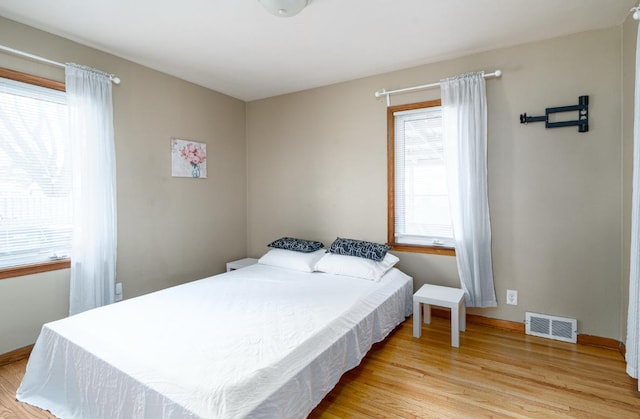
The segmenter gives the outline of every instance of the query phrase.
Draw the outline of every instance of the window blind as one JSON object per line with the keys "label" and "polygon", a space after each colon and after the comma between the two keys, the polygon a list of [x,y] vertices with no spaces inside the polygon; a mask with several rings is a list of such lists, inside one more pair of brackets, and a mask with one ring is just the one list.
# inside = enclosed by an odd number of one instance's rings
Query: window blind
{"label": "window blind", "polygon": [[395,236],[398,243],[430,245],[454,246],[447,188],[446,169],[444,161],[442,133],[441,106],[394,112],[395,143]]}
{"label": "window blind", "polygon": [[6,79],[0,78],[0,268],[36,263],[68,257],[70,253],[72,221],[71,216],[71,184],[66,97],[64,92]]}

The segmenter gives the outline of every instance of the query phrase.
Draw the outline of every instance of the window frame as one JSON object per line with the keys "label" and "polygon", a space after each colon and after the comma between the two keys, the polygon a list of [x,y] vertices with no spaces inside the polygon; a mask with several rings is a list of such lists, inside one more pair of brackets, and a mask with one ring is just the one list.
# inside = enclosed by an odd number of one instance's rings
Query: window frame
{"label": "window frame", "polygon": [[394,113],[400,111],[405,111],[438,106],[441,106],[441,99],[433,100],[401,105],[389,106],[387,109],[387,193],[388,197],[387,201],[388,213],[387,244],[394,250],[404,252],[445,255],[450,256],[455,256],[455,248],[443,246],[417,245],[415,244],[397,243],[395,239],[395,118]]}
{"label": "window frame", "polygon": [[[38,273],[51,271],[70,268],[70,258],[46,262],[22,265],[5,268],[0,268],[0,280]],[[65,83],[21,72],[0,67],[0,77],[12,80],[61,91],[66,91]]]}

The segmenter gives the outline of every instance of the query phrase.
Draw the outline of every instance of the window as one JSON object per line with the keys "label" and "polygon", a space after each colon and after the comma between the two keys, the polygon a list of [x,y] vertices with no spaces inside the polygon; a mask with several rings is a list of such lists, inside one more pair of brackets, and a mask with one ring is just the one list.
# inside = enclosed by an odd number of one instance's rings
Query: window
{"label": "window", "polygon": [[455,254],[445,166],[443,150],[441,110],[440,100],[387,108],[388,110],[388,243],[398,250],[422,252],[426,253]]}
{"label": "window", "polygon": [[[6,70],[0,68],[0,278],[66,267],[64,263],[45,263],[69,258],[71,246],[71,173],[68,138],[66,97],[63,84]],[[42,268],[21,273],[15,268],[35,265]],[[52,266],[42,269],[43,264]]]}

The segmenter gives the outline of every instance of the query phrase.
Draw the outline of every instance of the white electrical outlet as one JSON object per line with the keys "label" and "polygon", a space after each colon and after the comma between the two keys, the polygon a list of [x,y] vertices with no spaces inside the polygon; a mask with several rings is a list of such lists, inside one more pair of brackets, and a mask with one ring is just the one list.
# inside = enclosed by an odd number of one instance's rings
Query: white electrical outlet
{"label": "white electrical outlet", "polygon": [[115,286],[115,301],[121,301],[123,298],[122,283],[116,283]]}
{"label": "white electrical outlet", "polygon": [[518,291],[516,290],[507,290],[506,293],[506,303],[510,305],[517,305],[518,303]]}

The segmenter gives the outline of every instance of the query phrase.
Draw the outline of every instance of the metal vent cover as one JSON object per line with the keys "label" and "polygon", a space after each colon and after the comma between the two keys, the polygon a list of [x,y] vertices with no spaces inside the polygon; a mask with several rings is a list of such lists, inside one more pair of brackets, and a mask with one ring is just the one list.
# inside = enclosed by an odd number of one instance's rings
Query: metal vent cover
{"label": "metal vent cover", "polygon": [[553,339],[573,343],[577,343],[577,320],[573,319],[530,312],[526,312],[525,329],[526,334]]}

